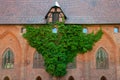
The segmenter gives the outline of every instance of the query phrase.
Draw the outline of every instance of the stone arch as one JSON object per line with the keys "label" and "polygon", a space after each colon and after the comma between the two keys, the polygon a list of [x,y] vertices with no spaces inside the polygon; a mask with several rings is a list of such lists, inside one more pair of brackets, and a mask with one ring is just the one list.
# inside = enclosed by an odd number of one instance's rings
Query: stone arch
{"label": "stone arch", "polygon": [[[17,67],[21,67],[22,66],[21,62],[22,63],[24,62],[22,60],[24,59],[21,59],[23,55],[22,56],[23,52],[22,54],[23,50],[22,52],[22,47],[20,43],[21,38],[20,40],[21,37],[18,35],[12,32],[12,30],[8,31],[7,29],[5,32],[0,35],[1,47],[2,45],[1,49],[1,53],[5,53],[3,52],[7,49],[5,48],[8,48],[9,46],[10,50],[11,48],[14,53],[14,61],[15,59],[14,63],[14,67],[13,70],[14,68],[17,69],[13,72],[16,73],[11,75],[15,76],[14,78],[19,79],[20,79],[21,76],[16,77],[17,76],[15,75],[20,75],[21,73],[17,71],[21,69]],[[9,76],[10,80],[13,79],[10,77]],[[2,58],[2,54],[1,55],[0,53],[1,57]],[[0,62],[1,64],[2,62],[2,60]],[[8,74],[10,74],[9,72]],[[2,79],[4,80],[4,78]],[[4,74],[5,76],[5,73]]]}

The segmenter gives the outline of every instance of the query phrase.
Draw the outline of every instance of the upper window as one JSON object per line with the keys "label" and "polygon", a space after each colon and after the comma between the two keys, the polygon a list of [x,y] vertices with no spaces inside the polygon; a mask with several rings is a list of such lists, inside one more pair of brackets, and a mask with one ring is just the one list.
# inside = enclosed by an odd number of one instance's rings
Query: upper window
{"label": "upper window", "polygon": [[53,12],[52,15],[52,22],[54,23],[58,21],[59,21],[59,12]]}
{"label": "upper window", "polygon": [[104,69],[108,68],[108,56],[106,52],[103,48],[99,48],[96,55],[96,68],[99,69]]}
{"label": "upper window", "polygon": [[45,17],[45,18],[47,21],[47,23],[51,22],[54,23],[58,21],[61,22],[65,21],[63,20],[67,18],[66,17],[61,8],[60,7],[59,3],[57,2],[56,1],[55,6],[52,7],[49,11]]}
{"label": "upper window", "polygon": [[3,63],[3,68],[9,69],[14,67],[14,57],[13,52],[9,49],[8,49],[4,52],[3,57],[2,65]]}
{"label": "upper window", "polygon": [[114,33],[118,33],[119,32],[119,28],[117,27],[114,28]]}
{"label": "upper window", "polygon": [[33,68],[44,68],[44,61],[42,57],[42,55],[37,52],[34,54],[33,63]]}
{"label": "upper window", "polygon": [[58,29],[57,28],[53,28],[52,31],[52,33],[57,33]]}
{"label": "upper window", "polygon": [[21,29],[21,33],[25,33],[26,31],[26,30],[23,26]]}
{"label": "upper window", "polygon": [[88,29],[87,28],[83,28],[83,33],[88,33]]}

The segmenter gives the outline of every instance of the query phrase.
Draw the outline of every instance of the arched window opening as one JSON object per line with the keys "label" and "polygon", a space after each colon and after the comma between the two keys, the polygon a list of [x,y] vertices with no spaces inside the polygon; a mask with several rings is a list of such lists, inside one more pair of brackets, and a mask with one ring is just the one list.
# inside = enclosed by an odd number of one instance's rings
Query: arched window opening
{"label": "arched window opening", "polygon": [[35,79],[38,80],[42,80],[40,76],[39,76]]}
{"label": "arched window opening", "polygon": [[33,63],[33,68],[44,68],[44,60],[42,56],[42,55],[37,52],[34,54]]}
{"label": "arched window opening", "polygon": [[108,56],[106,52],[103,48],[99,48],[96,55],[96,68],[99,69],[105,69],[109,67],[108,58]]}
{"label": "arched window opening", "polygon": [[3,57],[2,63],[3,67],[3,68],[8,69],[15,67],[14,66],[14,56],[12,50],[8,49],[4,52]]}
{"label": "arched window opening", "polygon": [[67,79],[69,80],[73,80],[75,79],[71,76]]}
{"label": "arched window opening", "polygon": [[6,76],[4,79],[5,80],[10,80],[9,77]]}
{"label": "arched window opening", "polygon": [[102,76],[100,80],[107,80],[106,77]]}

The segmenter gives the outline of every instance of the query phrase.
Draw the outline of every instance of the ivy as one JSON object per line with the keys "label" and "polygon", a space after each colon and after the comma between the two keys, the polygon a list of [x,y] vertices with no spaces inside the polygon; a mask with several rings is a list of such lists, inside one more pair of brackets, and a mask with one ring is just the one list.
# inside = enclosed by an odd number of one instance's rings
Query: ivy
{"label": "ivy", "polygon": [[[68,63],[72,62],[78,53],[81,54],[83,54],[87,52],[88,51],[92,50],[93,45],[101,38],[101,37],[103,33],[101,28],[98,32],[94,33],[93,32],[88,34],[82,32],[83,28],[81,25],[73,25],[61,23],[57,23],[55,24],[37,25],[38,26],[30,25],[25,25],[26,27],[26,33],[23,34],[23,36],[26,40],[27,38],[28,43],[33,47],[40,53],[41,53],[44,59],[45,63],[45,68],[48,73],[53,76],[59,77],[63,76],[67,73],[66,68],[68,64]],[[57,33],[53,33],[52,30],[55,26],[58,30]]]}

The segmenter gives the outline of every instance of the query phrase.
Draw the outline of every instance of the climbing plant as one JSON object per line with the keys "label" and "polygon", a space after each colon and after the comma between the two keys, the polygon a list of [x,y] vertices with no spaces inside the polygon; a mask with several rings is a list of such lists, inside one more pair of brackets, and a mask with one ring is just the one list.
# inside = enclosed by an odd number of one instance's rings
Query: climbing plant
{"label": "climbing plant", "polygon": [[[67,73],[66,68],[68,64],[68,63],[72,62],[78,53],[81,54],[83,54],[88,51],[92,50],[93,45],[100,39],[103,33],[101,29],[98,32],[94,33],[95,32],[89,33],[83,33],[83,27],[80,25],[73,25],[61,23],[57,23],[55,24],[37,25],[25,25],[26,29],[26,33],[23,34],[23,36],[26,40],[27,38],[28,43],[40,53],[41,53],[44,59],[45,63],[45,68],[48,73],[53,76],[59,77],[63,76]],[[57,30],[57,32],[52,32],[53,28],[56,28]]]}

